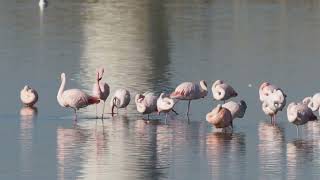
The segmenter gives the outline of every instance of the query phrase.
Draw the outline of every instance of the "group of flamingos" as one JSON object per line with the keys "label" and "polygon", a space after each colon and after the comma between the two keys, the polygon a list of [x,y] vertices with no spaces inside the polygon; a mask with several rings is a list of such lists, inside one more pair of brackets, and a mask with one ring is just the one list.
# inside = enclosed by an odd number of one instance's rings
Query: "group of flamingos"
{"label": "group of flamingos", "polygon": [[[188,82],[184,82],[177,86],[174,92],[170,94],[161,93],[159,97],[151,92],[147,92],[135,95],[135,102],[137,111],[143,114],[147,114],[149,120],[149,114],[156,112],[160,113],[163,112],[167,115],[165,119],[167,122],[167,116],[170,111],[175,112],[173,108],[179,99],[188,101],[187,116],[189,115],[191,101],[207,97],[208,91],[206,81],[202,80],[198,83]],[[226,101],[239,95],[232,86],[221,80],[218,80],[213,83],[212,88],[213,98],[218,101],[223,101],[223,105],[219,104],[210,112],[206,116],[206,120],[217,128],[222,128],[224,129],[229,127],[233,128],[233,119],[243,117],[247,108],[245,101],[241,100],[240,102],[230,101]],[[110,91],[108,84],[102,81],[104,69],[100,68],[96,73],[95,83],[93,84],[92,96],[79,89],[71,89],[65,90],[66,80],[65,72],[61,74],[61,84],[57,96],[57,100],[60,106],[74,109],[75,121],[77,121],[77,110],[90,105],[96,105],[103,101],[103,106],[102,119],[103,119],[106,100],[109,97]],[[287,113],[288,121],[296,125],[298,132],[298,125],[302,125],[310,121],[318,120],[316,116],[312,113],[318,111],[320,106],[320,93],[316,93],[313,97],[306,97],[303,101],[290,103],[287,108]],[[265,114],[271,117],[271,123],[274,124],[276,119],[276,115],[278,111],[282,111],[286,104],[286,95],[283,90],[268,82],[264,82],[260,85],[259,92],[260,100],[262,104],[262,109]],[[124,89],[117,89],[110,100],[111,114],[114,115],[114,109],[126,108],[130,102],[130,94],[128,90]],[[38,96],[37,91],[26,85],[21,91],[20,95],[22,103],[26,106],[32,107],[38,100]],[[96,114],[97,116],[97,107]]]}

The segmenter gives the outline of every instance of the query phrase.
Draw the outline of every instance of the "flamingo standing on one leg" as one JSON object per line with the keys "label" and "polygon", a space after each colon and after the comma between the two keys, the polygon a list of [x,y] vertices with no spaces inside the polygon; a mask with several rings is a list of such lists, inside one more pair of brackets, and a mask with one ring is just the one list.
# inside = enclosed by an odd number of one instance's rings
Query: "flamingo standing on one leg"
{"label": "flamingo standing on one leg", "polygon": [[213,110],[206,115],[206,119],[209,123],[213,124],[216,128],[226,128],[230,126],[233,128],[232,118],[232,114],[231,113],[228,109],[223,107],[219,104]]}
{"label": "flamingo standing on one leg", "polygon": [[114,114],[114,110],[115,106],[117,109],[117,113],[118,111],[118,109],[122,108],[126,108],[130,102],[131,97],[130,96],[130,92],[128,90],[124,89],[119,89],[117,90],[116,90],[110,101],[110,104],[112,112],[112,117]]}
{"label": "flamingo standing on one leg", "polygon": [[157,101],[158,97],[153,94],[155,93],[147,92],[143,94],[137,94],[135,97],[135,102],[137,107],[137,111],[144,114],[148,114],[148,120],[149,118],[149,114],[150,114],[157,111]]}
{"label": "flamingo standing on one leg", "polygon": [[36,90],[26,85],[21,91],[20,94],[20,98],[22,102],[25,105],[23,106],[27,106],[32,107],[38,100],[38,94]]}
{"label": "flamingo standing on one leg", "polygon": [[202,80],[201,80],[199,84],[198,84],[191,82],[184,82],[180,84],[180,85],[176,87],[175,91],[171,93],[170,98],[181,100],[187,100],[189,101],[188,104],[187,116],[189,116],[190,106],[191,100],[195,100],[198,99],[203,98],[207,95],[208,91],[207,89],[207,85],[206,81]]}
{"label": "flamingo standing on one leg", "polygon": [[299,132],[298,126],[301,125],[305,124],[310,121],[314,121],[318,118],[314,115],[312,111],[306,104],[302,103],[295,103],[293,102],[288,105],[287,112],[288,121],[296,125],[297,131],[297,135]]}
{"label": "flamingo standing on one leg", "polygon": [[221,80],[218,80],[214,82],[212,86],[212,90],[213,96],[215,100],[220,100],[225,102],[227,100],[233,97],[236,97],[238,94],[230,85]]}
{"label": "flamingo standing on one leg", "polygon": [[286,95],[283,91],[283,90],[267,82],[263,82],[260,86],[259,90],[259,94],[260,100],[262,103],[262,108],[265,114],[271,116],[271,122],[274,123],[275,123],[275,121],[276,115],[278,111],[282,111],[286,104]]}
{"label": "flamingo standing on one leg", "polygon": [[167,116],[170,111],[174,109],[173,108],[176,102],[171,98],[167,96],[163,93],[162,92],[157,100],[157,110],[160,115],[161,112],[165,112],[166,114],[165,121],[167,124]]}
{"label": "flamingo standing on one leg", "polygon": [[[104,68],[101,68],[97,70],[96,79],[96,81],[94,85],[93,86],[93,91],[92,89],[93,95],[93,96],[98,98],[99,99],[103,101],[103,105],[102,120],[104,116],[105,102],[108,97],[110,93],[110,89],[108,84],[104,82],[101,82],[101,80],[103,76],[104,72]],[[96,106],[96,118],[98,118],[97,113],[97,103]]]}
{"label": "flamingo standing on one leg", "polygon": [[91,96],[79,89],[73,89],[65,90],[66,78],[66,77],[65,73],[62,73],[61,76],[61,83],[57,96],[57,100],[61,107],[68,107],[73,109],[74,111],[75,117],[75,121],[77,121],[77,110],[78,110],[92,104],[96,104],[100,102],[100,100],[96,97]]}

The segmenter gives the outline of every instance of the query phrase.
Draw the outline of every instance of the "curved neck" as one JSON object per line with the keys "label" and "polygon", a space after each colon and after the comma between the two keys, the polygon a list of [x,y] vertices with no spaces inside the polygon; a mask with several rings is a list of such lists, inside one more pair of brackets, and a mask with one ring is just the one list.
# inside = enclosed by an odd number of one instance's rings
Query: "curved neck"
{"label": "curved neck", "polygon": [[200,88],[201,86],[202,90],[207,91],[207,85],[203,82],[205,81],[200,81]]}
{"label": "curved neck", "polygon": [[62,79],[61,77],[61,83],[57,96],[59,101],[60,100],[61,102],[61,98],[65,88],[66,80],[64,76]]}
{"label": "curved neck", "polygon": [[224,91],[226,90],[220,87],[221,86],[217,86],[215,90],[214,95],[217,100],[222,100],[224,97],[226,92]]}

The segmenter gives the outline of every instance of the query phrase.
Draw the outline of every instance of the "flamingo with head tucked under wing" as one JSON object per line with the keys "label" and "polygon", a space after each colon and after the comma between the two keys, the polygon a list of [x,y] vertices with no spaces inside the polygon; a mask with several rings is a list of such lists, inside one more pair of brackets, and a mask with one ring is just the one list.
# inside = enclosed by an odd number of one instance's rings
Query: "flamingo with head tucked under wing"
{"label": "flamingo with head tucked under wing", "polygon": [[21,100],[24,105],[24,106],[28,106],[31,107],[38,101],[38,94],[36,90],[32,88],[27,85],[21,90],[20,94],[20,98]]}

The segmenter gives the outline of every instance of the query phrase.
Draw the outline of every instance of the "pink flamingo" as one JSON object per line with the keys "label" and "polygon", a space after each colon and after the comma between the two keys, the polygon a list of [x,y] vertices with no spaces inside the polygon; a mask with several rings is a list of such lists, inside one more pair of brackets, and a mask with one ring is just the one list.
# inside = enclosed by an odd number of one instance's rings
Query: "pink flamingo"
{"label": "pink flamingo", "polygon": [[[96,81],[94,85],[93,86],[93,91],[92,89],[93,96],[98,98],[99,99],[103,101],[103,105],[102,120],[104,116],[105,102],[108,97],[110,93],[110,89],[108,84],[104,82],[101,82],[101,80],[103,76],[104,72],[104,68],[101,68],[97,70],[96,79]],[[97,113],[97,103],[96,106],[96,118],[98,118]]]}
{"label": "pink flamingo", "polygon": [[66,77],[65,73],[62,73],[61,76],[61,83],[57,96],[57,100],[61,107],[68,107],[73,109],[74,110],[75,118],[75,122],[77,119],[77,110],[80,110],[78,109],[83,108],[89,105],[96,104],[100,102],[100,100],[96,97],[91,96],[79,89],[73,89],[65,90],[66,78]]}
{"label": "pink flamingo", "polygon": [[177,101],[176,101],[173,99],[169,97],[163,93],[162,92],[157,100],[157,110],[159,115],[161,112],[165,112],[166,114],[165,121],[167,124],[167,116],[170,111],[172,111],[176,113],[173,109],[174,106]]}
{"label": "pink flamingo", "polygon": [[21,91],[20,94],[20,98],[22,102],[25,105],[23,106],[27,106],[32,107],[38,100],[38,94],[36,90],[26,85]]}
{"label": "pink flamingo", "polygon": [[278,111],[282,111],[286,104],[286,99],[287,95],[283,92],[283,90],[267,82],[263,82],[260,86],[259,91],[260,100],[262,103],[262,110],[263,110],[265,114],[269,115],[271,118],[271,122],[274,123],[275,123],[275,121],[276,115]]}
{"label": "pink flamingo", "polygon": [[313,97],[308,97],[304,98],[303,103],[308,105],[308,106],[312,111],[316,111],[319,110],[320,104],[320,93],[317,93],[312,96]]}
{"label": "pink flamingo", "polygon": [[198,99],[203,98],[207,95],[208,91],[207,89],[207,85],[206,81],[202,80],[201,80],[199,84],[198,84],[191,82],[184,82],[180,84],[180,85],[176,87],[175,91],[171,93],[170,98],[182,100],[187,100],[189,101],[188,104],[187,116],[189,116],[190,106],[191,100],[195,100]]}
{"label": "pink flamingo", "polygon": [[137,107],[137,111],[144,114],[148,114],[148,120],[149,118],[149,114],[150,114],[157,111],[157,101],[158,97],[154,95],[155,94],[150,92],[146,92],[143,94],[137,94],[135,97],[135,102]]}
{"label": "pink flamingo", "polygon": [[229,99],[238,95],[236,91],[228,84],[221,80],[218,80],[214,82],[212,86],[212,91],[214,99],[224,101],[224,102]]}
{"label": "pink flamingo", "polygon": [[313,113],[311,109],[306,105],[308,104],[300,103],[295,103],[293,102],[288,105],[287,112],[288,121],[296,125],[297,131],[297,135],[299,132],[298,125],[302,125],[305,124],[310,121],[314,121],[318,119],[317,118]]}
{"label": "pink flamingo", "polygon": [[231,126],[233,129],[232,115],[230,111],[226,108],[222,107],[219,103],[216,108],[215,108],[210,112],[206,115],[206,119],[209,123],[213,124],[216,128],[225,128]]}
{"label": "pink flamingo", "polygon": [[120,108],[126,108],[130,102],[131,97],[130,96],[130,92],[128,90],[124,89],[118,89],[118,91],[117,89],[111,99],[110,104],[112,112],[112,117],[114,114],[114,108],[116,107],[118,112],[119,107]]}

